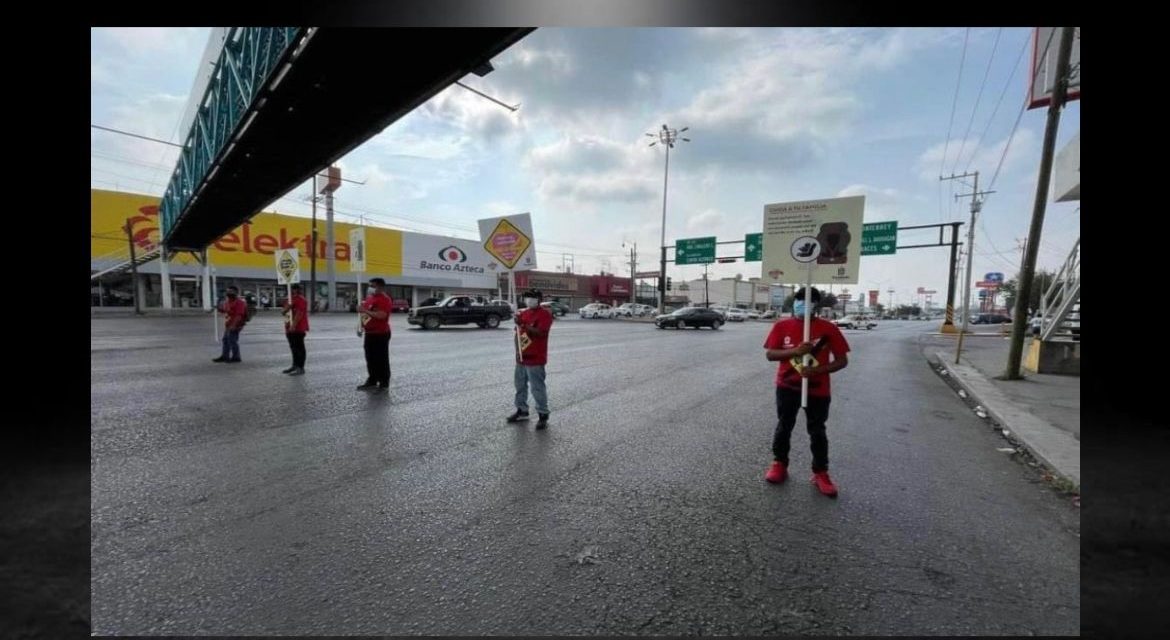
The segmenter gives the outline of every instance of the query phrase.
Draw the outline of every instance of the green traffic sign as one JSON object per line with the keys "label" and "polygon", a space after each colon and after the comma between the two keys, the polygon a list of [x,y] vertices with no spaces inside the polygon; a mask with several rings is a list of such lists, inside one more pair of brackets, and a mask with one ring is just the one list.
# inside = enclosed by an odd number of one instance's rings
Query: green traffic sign
{"label": "green traffic sign", "polygon": [[716,237],[705,237],[703,238],[681,239],[676,241],[676,247],[675,260],[676,264],[700,264],[711,263],[715,261],[716,243]]}
{"label": "green traffic sign", "polygon": [[745,261],[762,261],[762,233],[745,234]]}
{"label": "green traffic sign", "polygon": [[861,255],[887,255],[896,253],[898,225],[897,221],[882,222],[863,224],[861,247]]}

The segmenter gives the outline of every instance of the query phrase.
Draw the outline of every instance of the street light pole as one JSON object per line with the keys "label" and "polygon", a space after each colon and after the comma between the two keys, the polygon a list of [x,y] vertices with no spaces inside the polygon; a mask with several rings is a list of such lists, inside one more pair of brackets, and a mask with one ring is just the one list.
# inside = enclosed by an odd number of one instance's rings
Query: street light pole
{"label": "street light pole", "polygon": [[[689,138],[680,138],[678,134],[687,131],[690,127],[685,127],[680,130],[670,129],[664,123],[661,129],[657,134],[658,140],[648,145],[652,147],[660,143],[666,147],[662,220],[661,235],[661,249],[659,281],[658,285],[659,293],[659,301],[658,308],[659,314],[665,313],[666,273],[666,255],[665,230],[670,151],[678,139],[689,143]],[[647,133],[647,137],[655,137],[655,134]]]}

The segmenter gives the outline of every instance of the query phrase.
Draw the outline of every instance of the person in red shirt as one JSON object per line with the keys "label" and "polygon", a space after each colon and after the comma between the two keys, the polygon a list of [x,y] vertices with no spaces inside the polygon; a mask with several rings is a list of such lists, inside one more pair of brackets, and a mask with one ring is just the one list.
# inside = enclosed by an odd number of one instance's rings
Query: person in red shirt
{"label": "person in red shirt", "polygon": [[[764,344],[767,361],[779,361],[776,379],[776,399],[778,419],[772,446],[774,459],[764,477],[769,483],[781,483],[786,479],[791,436],[801,404],[802,379],[807,379],[809,384],[808,401],[805,413],[812,453],[812,482],[823,495],[835,497],[838,492],[828,473],[828,444],[826,426],[831,398],[830,374],[847,367],[850,347],[836,325],[815,315],[816,306],[821,300],[821,293],[813,287],[809,293],[814,312],[811,321],[809,342],[804,340],[805,289],[796,292],[793,316],[775,322]],[[805,354],[813,356],[808,366],[802,366]]]}
{"label": "person in red shirt", "polygon": [[218,311],[225,315],[225,330],[222,342],[222,352],[220,357],[213,359],[213,362],[220,362],[237,363],[241,362],[239,346],[239,334],[247,320],[248,311],[246,302],[238,296],[238,289],[232,285],[226,288],[226,300],[219,305]]}
{"label": "person in red shirt", "polygon": [[292,353],[293,363],[291,367],[281,372],[294,376],[303,375],[306,358],[305,337],[309,330],[308,313],[308,305],[303,293],[301,284],[292,284],[291,289],[291,298],[283,304],[286,336]]}
{"label": "person in red shirt", "polygon": [[545,370],[547,359],[548,337],[553,321],[552,312],[540,306],[542,291],[531,289],[522,294],[525,306],[515,317],[514,346],[516,350],[516,362],[514,374],[516,412],[507,418],[508,422],[513,423],[529,419],[528,392],[530,386],[539,418],[535,429],[542,430],[548,427],[549,414]]}
{"label": "person in red shirt", "polygon": [[381,278],[374,278],[369,281],[370,290],[368,296],[359,307],[358,312],[361,319],[361,328],[360,333],[364,335],[364,348],[368,374],[367,380],[356,389],[383,392],[388,389],[391,374],[389,356],[389,344],[391,337],[391,330],[389,320],[392,308],[392,301],[385,291],[385,281]]}

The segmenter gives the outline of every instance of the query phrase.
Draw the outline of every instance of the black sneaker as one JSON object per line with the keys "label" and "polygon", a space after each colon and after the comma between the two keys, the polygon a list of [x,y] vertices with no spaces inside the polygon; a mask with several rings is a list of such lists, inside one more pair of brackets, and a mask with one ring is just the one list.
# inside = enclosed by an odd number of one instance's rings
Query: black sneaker
{"label": "black sneaker", "polygon": [[377,388],[378,385],[375,382],[367,380],[365,383],[356,387],[357,390],[371,390]]}
{"label": "black sneaker", "polygon": [[529,418],[529,413],[526,411],[517,410],[517,411],[505,420],[509,423],[513,423],[530,419]]}
{"label": "black sneaker", "polygon": [[290,374],[294,372],[297,368],[293,366],[281,371],[282,374]]}
{"label": "black sneaker", "polygon": [[537,430],[542,430],[548,427],[549,414],[539,414],[539,418],[537,424],[535,428]]}
{"label": "black sneaker", "polygon": [[305,374],[304,368],[295,368],[287,373],[291,376],[299,376]]}
{"label": "black sneaker", "polygon": [[228,361],[228,359],[221,356],[216,358],[212,360],[212,362],[219,363],[229,362]]}
{"label": "black sneaker", "polygon": [[231,358],[233,359],[229,359],[225,362],[232,363],[239,363],[243,361],[239,358]]}

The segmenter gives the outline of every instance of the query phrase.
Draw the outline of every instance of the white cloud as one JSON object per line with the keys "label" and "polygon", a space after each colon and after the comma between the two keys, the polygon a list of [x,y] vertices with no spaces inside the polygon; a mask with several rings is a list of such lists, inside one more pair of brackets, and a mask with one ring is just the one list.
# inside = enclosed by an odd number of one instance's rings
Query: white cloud
{"label": "white cloud", "polygon": [[686,224],[687,229],[692,231],[709,229],[721,224],[726,221],[726,216],[719,211],[712,209],[707,209],[689,217]]}

